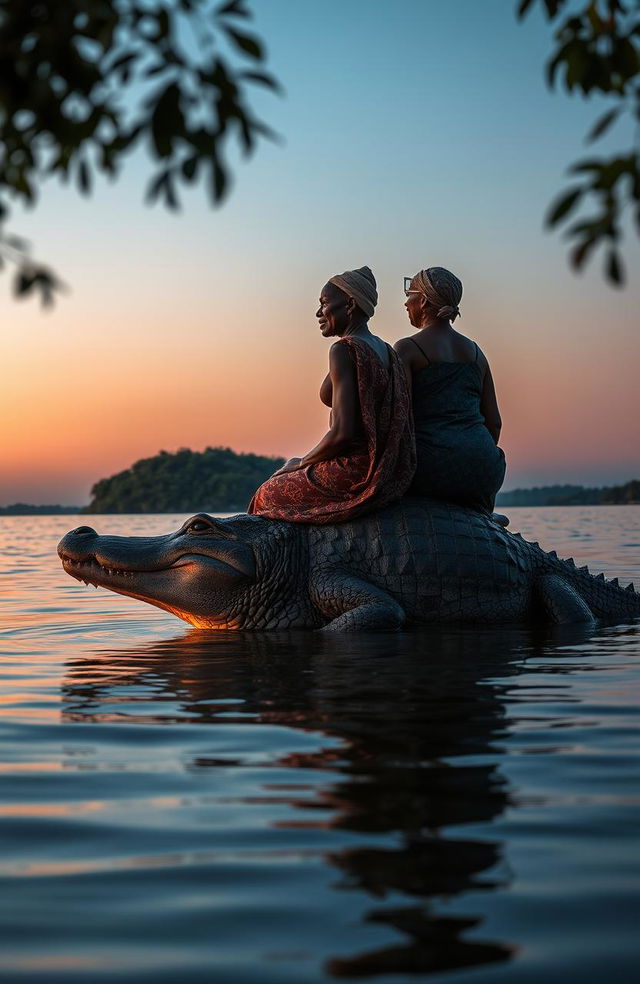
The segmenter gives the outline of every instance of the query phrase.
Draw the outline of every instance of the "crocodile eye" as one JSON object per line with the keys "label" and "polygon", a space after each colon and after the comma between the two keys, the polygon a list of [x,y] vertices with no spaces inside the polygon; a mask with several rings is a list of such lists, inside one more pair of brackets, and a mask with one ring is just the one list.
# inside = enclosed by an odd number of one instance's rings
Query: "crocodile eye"
{"label": "crocodile eye", "polygon": [[193,521],[185,528],[184,532],[197,534],[205,532],[209,532],[213,530],[212,526],[204,520],[199,519]]}
{"label": "crocodile eye", "polygon": [[236,540],[237,538],[233,531],[226,528],[219,522],[215,519],[204,514],[195,516],[181,528],[178,535],[189,535],[200,536],[209,534],[219,538],[231,540]]}

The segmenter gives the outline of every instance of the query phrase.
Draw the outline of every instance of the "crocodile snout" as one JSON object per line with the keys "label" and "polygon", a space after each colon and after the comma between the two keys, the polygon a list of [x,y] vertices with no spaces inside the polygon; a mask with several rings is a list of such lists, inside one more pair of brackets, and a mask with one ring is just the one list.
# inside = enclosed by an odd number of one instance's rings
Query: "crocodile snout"
{"label": "crocodile snout", "polygon": [[71,536],[90,535],[95,536],[97,535],[96,531],[92,528],[88,526],[82,526],[70,531],[66,536]]}
{"label": "crocodile snout", "polygon": [[70,531],[60,540],[57,550],[58,554],[62,560],[69,559],[77,560],[83,558],[88,555],[91,551],[87,540],[96,538],[98,535],[94,529],[88,526],[81,526]]}

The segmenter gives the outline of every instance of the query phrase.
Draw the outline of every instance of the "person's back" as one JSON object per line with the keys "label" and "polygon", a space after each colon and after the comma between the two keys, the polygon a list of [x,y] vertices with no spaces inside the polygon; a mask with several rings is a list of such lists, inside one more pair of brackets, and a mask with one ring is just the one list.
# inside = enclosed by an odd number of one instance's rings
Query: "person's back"
{"label": "person's back", "polygon": [[460,313],[457,306],[462,292],[460,281],[443,268],[432,268],[415,276],[408,289],[406,305],[411,322],[419,331],[413,336],[400,340],[395,347],[402,359],[411,386],[417,450],[417,471],[409,493],[440,499],[490,512],[505,472],[504,454],[497,446],[501,423],[491,372],[486,358],[475,343],[455,330],[450,323]]}

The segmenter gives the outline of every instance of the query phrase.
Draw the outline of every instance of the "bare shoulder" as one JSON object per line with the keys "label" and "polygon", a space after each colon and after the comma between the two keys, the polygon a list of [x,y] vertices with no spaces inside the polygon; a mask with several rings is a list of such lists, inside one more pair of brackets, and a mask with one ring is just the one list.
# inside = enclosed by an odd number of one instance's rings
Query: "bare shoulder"
{"label": "bare shoulder", "polygon": [[472,357],[472,361],[476,361],[484,375],[489,368],[487,359],[482,350],[476,341],[466,336],[459,332],[456,333],[459,339],[464,343],[467,348],[467,350]]}
{"label": "bare shoulder", "polygon": [[411,365],[415,355],[415,346],[409,337],[405,337],[398,340],[394,343],[393,348],[399,356],[404,364]]}
{"label": "bare shoulder", "polygon": [[490,372],[490,369],[487,357],[479,346],[477,346],[477,362],[482,372],[483,376],[488,372]]}
{"label": "bare shoulder", "polygon": [[331,346],[329,353],[329,362],[331,371],[343,372],[347,372],[352,370],[354,366],[353,358],[348,345],[342,343],[342,341],[336,341]]}
{"label": "bare shoulder", "polygon": [[393,347],[399,354],[405,351],[410,351],[413,346],[409,337],[404,337],[397,340],[393,345]]}

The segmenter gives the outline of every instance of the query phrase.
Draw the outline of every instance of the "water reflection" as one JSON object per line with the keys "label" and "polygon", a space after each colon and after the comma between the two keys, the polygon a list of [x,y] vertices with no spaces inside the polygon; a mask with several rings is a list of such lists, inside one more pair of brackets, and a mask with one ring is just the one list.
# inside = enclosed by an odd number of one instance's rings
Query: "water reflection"
{"label": "water reflection", "polygon": [[[510,880],[503,844],[485,827],[482,840],[466,835],[464,825],[494,822],[510,803],[510,792],[499,768],[503,740],[511,727],[505,697],[509,689],[513,716],[513,687],[528,658],[586,640],[589,630],[578,628],[535,635],[523,630],[439,630],[351,638],[293,634],[247,635],[191,631],[185,636],[141,647],[101,653],[69,661],[63,685],[64,721],[214,724],[229,726],[250,723],[327,735],[327,743],[280,756],[274,766],[291,770],[291,789],[284,783],[265,783],[263,803],[276,798],[294,808],[294,819],[283,820],[281,826],[326,828],[364,834],[363,841],[326,854],[324,861],[335,869],[334,893],[366,893],[365,921],[395,929],[399,942],[362,952],[327,956],[326,970],[336,978],[398,973],[426,973],[507,960],[517,949],[517,941],[484,940],[470,895],[468,915],[442,914],[443,903],[469,892],[492,891]],[[300,797],[299,769],[325,770],[328,776],[310,796]],[[199,755],[188,762],[188,769],[208,769],[243,764],[243,759]],[[246,802],[246,809],[259,809],[261,797]],[[384,843],[371,843],[370,834],[384,835]]]}

